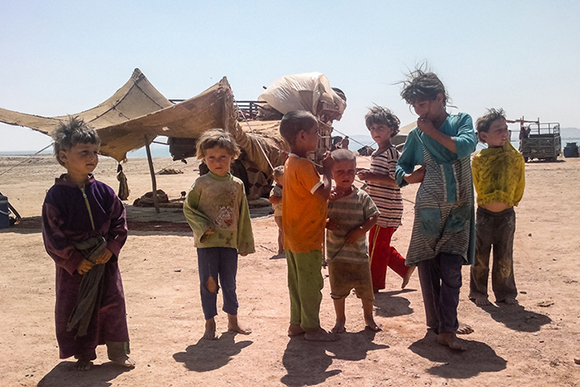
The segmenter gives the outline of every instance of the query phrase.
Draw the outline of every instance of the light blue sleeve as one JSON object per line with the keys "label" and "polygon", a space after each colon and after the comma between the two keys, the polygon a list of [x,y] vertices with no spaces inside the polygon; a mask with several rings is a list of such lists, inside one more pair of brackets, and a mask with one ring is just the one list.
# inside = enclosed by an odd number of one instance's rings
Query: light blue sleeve
{"label": "light blue sleeve", "polygon": [[423,164],[423,147],[420,139],[418,136],[418,129],[416,128],[409,132],[401,155],[398,160],[395,172],[395,179],[398,185],[402,187],[408,184],[404,179],[405,174],[412,173],[417,165]]}
{"label": "light blue sleeve", "polygon": [[458,116],[457,130],[457,134],[453,135],[455,141],[457,158],[460,159],[468,157],[475,151],[477,143],[477,137],[474,130],[472,119],[470,115],[465,113],[460,113]]}

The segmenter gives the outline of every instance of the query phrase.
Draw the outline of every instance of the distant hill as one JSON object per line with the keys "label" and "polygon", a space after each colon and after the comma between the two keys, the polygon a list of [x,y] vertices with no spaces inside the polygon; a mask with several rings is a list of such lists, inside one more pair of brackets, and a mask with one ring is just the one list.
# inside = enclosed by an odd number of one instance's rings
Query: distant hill
{"label": "distant hill", "polygon": [[580,137],[580,129],[578,128],[572,127],[569,127],[565,128],[561,128],[561,137],[564,138],[570,138],[579,139]]}

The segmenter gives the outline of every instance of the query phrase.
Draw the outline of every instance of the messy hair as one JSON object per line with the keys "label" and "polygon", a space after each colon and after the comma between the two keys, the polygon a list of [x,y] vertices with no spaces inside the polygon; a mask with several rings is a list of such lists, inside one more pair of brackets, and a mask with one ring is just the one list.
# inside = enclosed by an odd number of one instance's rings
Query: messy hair
{"label": "messy hair", "polygon": [[228,133],[221,129],[212,129],[203,133],[199,139],[196,147],[197,151],[196,155],[198,159],[202,159],[205,157],[207,149],[211,149],[217,147],[224,149],[235,159],[240,155],[240,149],[236,143]]}
{"label": "messy hair", "polygon": [[64,165],[59,156],[61,150],[67,151],[78,144],[95,144],[100,147],[101,141],[95,129],[76,116],[69,116],[68,121],[61,121],[53,134],[54,144],[54,153],[56,158],[60,165]]}
{"label": "messy hair", "polygon": [[482,132],[489,132],[491,126],[494,121],[498,119],[506,119],[505,115],[505,111],[501,108],[498,109],[492,108],[487,109],[487,113],[481,117],[478,118],[475,125],[477,134],[480,141],[482,141],[480,136]]}
{"label": "messy hair", "polygon": [[275,177],[279,177],[283,175],[284,173],[284,165],[280,165],[276,167],[273,170],[272,176]]}
{"label": "messy hair", "polygon": [[307,131],[317,125],[317,119],[312,113],[302,110],[287,112],[283,117],[280,123],[280,132],[283,138],[292,146],[296,144],[296,138],[300,131]]}
{"label": "messy hair", "polygon": [[428,71],[427,66],[425,65],[421,65],[407,75],[407,79],[401,82],[403,86],[401,93],[401,97],[410,105],[427,100],[435,100],[438,94],[443,94],[443,105],[445,106],[449,98],[444,85],[435,73]]}
{"label": "messy hair", "polygon": [[354,162],[356,166],[356,158],[355,154],[351,151],[346,149],[338,149],[331,152],[331,156],[334,162],[349,161]]}
{"label": "messy hair", "polygon": [[370,129],[373,124],[381,125],[385,125],[392,130],[392,137],[399,133],[399,129],[400,121],[398,117],[392,113],[390,109],[375,105],[374,107],[370,108],[368,113],[365,116],[365,120],[366,126]]}

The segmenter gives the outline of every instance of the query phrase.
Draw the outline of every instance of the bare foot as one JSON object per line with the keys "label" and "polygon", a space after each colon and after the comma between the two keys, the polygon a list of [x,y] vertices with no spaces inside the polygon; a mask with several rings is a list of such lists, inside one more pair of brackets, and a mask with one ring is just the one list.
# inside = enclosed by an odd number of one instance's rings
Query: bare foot
{"label": "bare foot", "polygon": [[92,361],[91,360],[83,359],[78,359],[75,365],[74,364],[74,369],[78,371],[87,371],[91,369],[93,365]]}
{"label": "bare foot", "polygon": [[452,349],[461,351],[465,351],[467,349],[467,345],[464,341],[457,338],[455,333],[451,332],[441,332],[437,338],[437,342],[442,345],[445,345]]}
{"label": "bare foot", "polygon": [[482,306],[487,306],[491,305],[491,302],[489,301],[487,296],[478,296],[472,299],[472,300],[476,305],[481,307]]}
{"label": "bare foot", "polygon": [[333,333],[337,334],[346,332],[345,326],[345,322],[343,319],[343,321],[336,320],[335,326],[332,329],[332,333]]}
{"label": "bare foot", "polygon": [[471,326],[462,324],[461,323],[458,329],[457,328],[456,334],[461,335],[465,335],[470,334],[474,332],[474,330]]}
{"label": "bare foot", "polygon": [[206,320],[205,326],[205,330],[204,334],[202,338],[208,340],[215,340],[217,339],[216,332],[216,324],[214,318],[213,318]]}
{"label": "bare foot", "polygon": [[320,328],[316,331],[310,332],[306,332],[304,338],[309,341],[315,341],[326,342],[337,341],[339,337],[335,335],[326,331],[321,328]]}
{"label": "bare foot", "polygon": [[305,331],[301,328],[299,324],[290,324],[289,328],[288,329],[288,336],[292,337],[301,335],[305,333]]}
{"label": "bare foot", "polygon": [[237,315],[234,315],[228,314],[228,331],[230,331],[242,334],[247,335],[251,334],[252,330],[248,328],[244,328],[240,326],[238,322]]}
{"label": "bare foot", "polygon": [[411,266],[403,278],[403,283],[402,281],[401,289],[404,289],[408,284],[410,280],[411,276],[415,270],[416,267],[415,266]]}
{"label": "bare foot", "polygon": [[375,332],[382,331],[381,327],[375,323],[374,319],[372,318],[368,319],[365,319],[366,327]]}
{"label": "bare foot", "polygon": [[112,362],[116,364],[130,369],[135,368],[136,362],[132,359],[127,356],[123,359],[111,359],[111,363]]}

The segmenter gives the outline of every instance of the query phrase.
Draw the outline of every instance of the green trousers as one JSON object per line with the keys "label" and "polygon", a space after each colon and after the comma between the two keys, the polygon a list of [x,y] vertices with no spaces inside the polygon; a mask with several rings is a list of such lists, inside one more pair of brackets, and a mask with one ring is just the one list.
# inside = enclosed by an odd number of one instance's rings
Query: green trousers
{"label": "green trousers", "polygon": [[288,284],[290,296],[291,315],[290,319],[290,323],[299,325],[305,331],[315,331],[319,329],[320,325],[319,317],[320,305],[322,297],[321,291],[324,284],[321,272],[322,262],[322,252],[319,250],[314,250],[307,253],[294,253],[289,250],[286,250],[287,263],[288,267]]}

